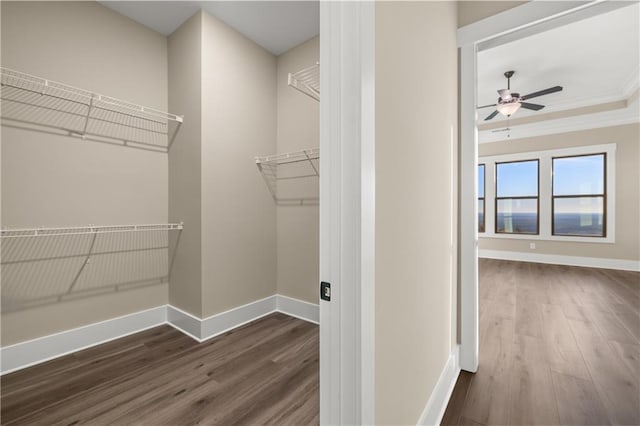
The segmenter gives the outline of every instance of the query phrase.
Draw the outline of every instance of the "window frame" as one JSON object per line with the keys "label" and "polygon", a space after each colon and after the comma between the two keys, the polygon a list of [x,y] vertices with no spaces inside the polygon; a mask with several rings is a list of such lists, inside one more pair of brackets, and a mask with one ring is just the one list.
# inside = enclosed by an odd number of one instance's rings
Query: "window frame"
{"label": "window frame", "polygon": [[[512,152],[508,154],[488,155],[478,157],[476,164],[485,163],[485,232],[477,234],[479,238],[488,238],[526,240],[534,240],[593,243],[598,244],[615,244],[616,206],[616,142],[612,143],[588,145],[535,151],[525,151],[517,152],[518,145],[511,145],[508,149]],[[605,202],[607,211],[606,220],[606,237],[552,235],[551,229],[552,181],[552,157],[594,155],[606,152],[606,187],[607,194]],[[495,180],[496,176],[495,163],[530,160],[536,158],[540,160],[539,164],[538,215],[538,234],[495,233]],[[490,150],[495,151],[495,147]]]}
{"label": "window frame", "polygon": [[[551,235],[554,236],[581,237],[586,238],[607,238],[607,156],[607,152],[595,152],[588,154],[580,154],[556,156],[551,156]],[[555,165],[554,160],[559,159],[574,158],[583,157],[598,156],[603,155],[603,194],[597,194],[563,195],[554,195],[555,175]],[[556,234],[555,225],[555,201],[558,197],[559,199],[592,198],[603,198],[603,231],[602,235],[561,234]]]}
{"label": "window frame", "polygon": [[[483,231],[479,231],[479,225],[477,233],[482,234],[486,233],[486,209],[487,211],[486,204],[486,190],[487,184],[486,186],[487,177],[486,168],[487,170],[486,164],[482,163],[478,163],[478,169],[481,165],[483,169],[483,195],[481,198],[478,193],[477,201],[483,200],[482,218],[483,216],[482,227]],[[480,225],[480,223],[477,224]]]}
{"label": "window frame", "polygon": [[[521,235],[540,235],[540,159],[533,158],[531,159],[505,161],[498,161],[494,162],[494,186],[495,184],[494,201],[495,205],[494,210],[494,234]],[[536,196],[522,196],[500,197],[497,195],[498,191],[498,166],[503,164],[524,163],[534,161],[537,163]],[[521,200],[525,199],[536,199],[536,233],[524,232],[507,232],[498,230],[498,203],[502,200]]]}

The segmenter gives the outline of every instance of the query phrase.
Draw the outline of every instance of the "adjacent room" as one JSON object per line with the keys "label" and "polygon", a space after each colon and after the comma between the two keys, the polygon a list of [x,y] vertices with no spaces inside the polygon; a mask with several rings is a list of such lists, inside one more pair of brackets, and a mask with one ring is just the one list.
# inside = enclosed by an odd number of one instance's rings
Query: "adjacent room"
{"label": "adjacent room", "polygon": [[513,40],[497,38],[488,42],[477,54],[478,113],[477,206],[479,305],[479,366],[475,375],[462,371],[443,424],[568,424],[638,424],[640,420],[640,290],[637,266],[640,255],[640,163],[639,52],[640,4],[631,3],[626,7]]}

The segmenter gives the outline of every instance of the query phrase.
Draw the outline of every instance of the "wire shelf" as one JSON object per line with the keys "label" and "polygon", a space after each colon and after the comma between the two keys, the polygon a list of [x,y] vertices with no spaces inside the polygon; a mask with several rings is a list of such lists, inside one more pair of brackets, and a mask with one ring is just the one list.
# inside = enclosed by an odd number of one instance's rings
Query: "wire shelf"
{"label": "wire shelf", "polygon": [[[317,205],[319,200],[317,193],[317,178],[319,178],[319,165],[320,151],[318,147],[291,152],[259,157],[255,157],[255,161],[274,200],[279,205]],[[301,179],[314,181],[300,185]],[[293,182],[299,183],[293,186]]]}
{"label": "wire shelf", "polygon": [[1,231],[0,246],[3,254],[0,263],[2,274],[1,298],[3,311],[8,312],[110,292],[115,292],[168,283],[170,278],[173,263],[183,227],[182,223],[73,227],[59,228],[7,229]]}
{"label": "wire shelf", "polygon": [[320,69],[318,61],[315,65],[301,70],[297,72],[288,74],[288,85],[317,101],[320,101]]}
{"label": "wire shelf", "polygon": [[0,230],[0,238],[11,238],[40,237],[55,236],[78,235],[131,232],[183,230],[183,223],[170,223],[168,224],[154,224],[132,225],[96,226],[57,228],[40,228],[18,229],[4,229]]}
{"label": "wire shelf", "polygon": [[183,120],[183,117],[92,92],[6,68],[0,68],[1,82],[0,98],[2,102],[1,117],[4,125],[79,137],[84,139],[163,151],[168,151]]}

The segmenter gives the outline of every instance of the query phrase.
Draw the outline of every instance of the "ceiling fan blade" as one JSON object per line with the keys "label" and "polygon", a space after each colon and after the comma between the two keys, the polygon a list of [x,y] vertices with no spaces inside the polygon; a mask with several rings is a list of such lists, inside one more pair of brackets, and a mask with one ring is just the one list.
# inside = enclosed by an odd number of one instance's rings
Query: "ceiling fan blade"
{"label": "ceiling fan blade", "polygon": [[558,92],[563,90],[563,87],[559,86],[554,86],[554,87],[531,93],[521,97],[520,100],[525,100],[553,93]]}
{"label": "ceiling fan blade", "polygon": [[521,107],[527,109],[533,110],[536,111],[543,109],[545,107],[544,105],[528,103],[526,102],[521,102]]}
{"label": "ceiling fan blade", "polygon": [[490,120],[495,117],[498,113],[498,112],[496,109],[495,111],[485,118],[484,121],[486,121]]}
{"label": "ceiling fan blade", "polygon": [[478,106],[477,109],[480,109],[490,107],[494,107],[498,105],[496,104],[486,104],[488,105]]}

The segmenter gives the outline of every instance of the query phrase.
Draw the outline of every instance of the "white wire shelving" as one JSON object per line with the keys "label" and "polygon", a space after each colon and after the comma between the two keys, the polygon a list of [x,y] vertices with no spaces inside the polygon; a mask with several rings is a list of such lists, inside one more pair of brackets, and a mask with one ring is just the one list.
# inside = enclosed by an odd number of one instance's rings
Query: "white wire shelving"
{"label": "white wire shelving", "polygon": [[[318,147],[296,151],[266,156],[255,157],[255,161],[276,204],[283,205],[291,205],[318,204],[318,197],[316,193],[302,195],[298,192],[293,193],[282,187],[283,182],[290,182],[302,179],[315,179],[319,178],[319,165],[320,151]],[[315,186],[317,189],[317,181]]]}
{"label": "white wire shelving", "polygon": [[0,230],[0,238],[10,238],[40,237],[57,236],[97,234],[131,232],[158,231],[183,230],[183,223],[170,223],[168,224],[154,224],[97,226],[89,225],[84,227],[38,228],[14,229],[4,229]]}
{"label": "white wire shelving", "polygon": [[161,151],[168,151],[183,121],[183,117],[71,86],[7,68],[0,68],[1,82],[0,98],[2,102],[1,115],[3,126],[23,128],[43,132],[77,137],[88,140]]}
{"label": "white wire shelving", "polygon": [[315,65],[301,70],[297,72],[288,74],[288,85],[317,101],[320,101],[320,69],[318,61]]}
{"label": "white wire shelving", "polygon": [[177,247],[184,223],[167,223],[163,224],[148,224],[49,228],[5,229],[0,231],[1,262],[3,284],[1,289],[2,309],[7,312],[52,303],[58,303],[64,300],[166,283],[169,281]]}

